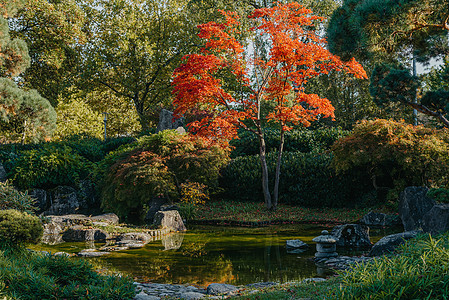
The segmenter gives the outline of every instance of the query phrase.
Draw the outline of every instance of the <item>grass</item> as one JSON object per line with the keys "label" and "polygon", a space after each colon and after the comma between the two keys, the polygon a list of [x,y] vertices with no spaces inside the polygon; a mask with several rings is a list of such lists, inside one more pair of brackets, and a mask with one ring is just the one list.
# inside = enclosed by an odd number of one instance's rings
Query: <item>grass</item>
{"label": "grass", "polygon": [[349,209],[347,208],[307,208],[287,205],[283,204],[279,205],[277,211],[268,211],[262,202],[258,203],[230,201],[221,200],[219,201],[212,201],[202,206],[197,206],[196,212],[193,220],[206,221],[210,220],[219,221],[246,222],[284,222],[288,221],[293,222],[305,222],[310,223],[315,222],[320,223],[324,222],[333,223],[348,223],[356,221],[372,210],[388,213],[392,212],[385,208],[368,208],[370,207]]}

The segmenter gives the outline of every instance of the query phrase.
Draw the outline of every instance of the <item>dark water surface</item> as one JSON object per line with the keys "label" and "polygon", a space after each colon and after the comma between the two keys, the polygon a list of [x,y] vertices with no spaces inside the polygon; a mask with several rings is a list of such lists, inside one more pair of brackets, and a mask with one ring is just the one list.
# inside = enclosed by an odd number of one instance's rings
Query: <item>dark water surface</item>
{"label": "dark water surface", "polygon": [[[161,240],[150,242],[144,248],[115,252],[107,256],[92,259],[95,264],[132,276],[140,282],[177,283],[188,283],[205,286],[212,282],[227,283],[236,285],[267,281],[281,282],[296,281],[306,278],[319,276],[315,264],[311,259],[315,252],[315,246],[312,239],[320,234],[323,229],[329,229],[324,226],[316,225],[278,225],[258,228],[225,227],[203,226],[191,226],[187,232],[172,234]],[[39,249],[53,252],[60,251],[75,253],[89,246],[84,243],[65,243],[53,246],[40,245]],[[300,254],[293,254],[287,253],[285,240],[300,239],[311,246],[308,250]],[[383,230],[375,232],[371,231],[371,239],[374,243],[383,236],[390,233]],[[95,244],[97,248],[103,244]]]}

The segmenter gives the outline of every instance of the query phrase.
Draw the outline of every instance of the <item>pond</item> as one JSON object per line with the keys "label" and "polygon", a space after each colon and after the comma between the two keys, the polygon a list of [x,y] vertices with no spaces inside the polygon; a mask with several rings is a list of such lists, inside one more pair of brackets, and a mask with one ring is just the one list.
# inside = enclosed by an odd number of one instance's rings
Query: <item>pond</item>
{"label": "pond", "polygon": [[[318,225],[279,225],[257,228],[198,226],[191,226],[186,233],[171,234],[162,240],[150,242],[144,248],[115,252],[107,256],[91,259],[94,263],[108,269],[130,275],[139,282],[173,283],[180,284],[187,283],[205,286],[213,282],[240,285],[257,282],[265,282],[269,281],[278,282],[298,281],[307,278],[320,276],[312,259],[315,252],[315,246],[311,240],[320,234],[322,230],[331,228]],[[82,243],[64,243],[52,246],[42,244],[38,246],[38,250],[45,250],[53,252],[60,251],[75,253],[87,247],[93,247]],[[291,239],[300,239],[311,246],[308,250],[300,254],[291,254],[286,251],[286,241]],[[390,232],[381,231],[371,232],[371,240],[374,242]],[[100,247],[104,244],[95,244],[95,247]]]}

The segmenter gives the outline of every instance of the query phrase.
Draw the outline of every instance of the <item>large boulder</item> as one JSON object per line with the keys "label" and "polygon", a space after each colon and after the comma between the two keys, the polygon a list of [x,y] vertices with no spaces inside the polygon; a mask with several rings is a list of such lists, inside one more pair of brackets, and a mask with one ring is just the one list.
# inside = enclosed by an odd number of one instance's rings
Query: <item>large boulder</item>
{"label": "large boulder", "polygon": [[306,243],[298,239],[296,240],[287,240],[286,243],[286,247],[287,253],[294,254],[299,254],[307,250],[309,247]]}
{"label": "large boulder", "polygon": [[100,204],[96,197],[95,188],[94,184],[89,180],[81,180],[78,184],[76,189],[77,199],[79,203],[79,211],[86,213],[92,213],[93,210],[99,211]]}
{"label": "large boulder", "polygon": [[28,194],[32,197],[36,199],[36,205],[38,209],[37,212],[38,214],[43,212],[49,209],[50,205],[51,205],[47,191],[46,191],[42,189],[32,189],[28,191]]}
{"label": "large boulder", "polygon": [[69,242],[73,242],[96,241],[103,241],[109,238],[109,234],[106,232],[102,230],[98,229],[88,229],[84,228],[81,226],[74,226],[65,231],[62,237],[64,241]]}
{"label": "large boulder", "polygon": [[392,226],[401,224],[401,220],[398,216],[383,214],[385,213],[380,213],[371,211],[360,219],[358,223],[363,225],[375,227],[379,227]]}
{"label": "large boulder", "polygon": [[143,243],[148,243],[148,242],[153,240],[152,236],[147,233],[141,232],[133,232],[129,233],[124,233],[117,237],[117,241],[135,241],[133,242],[139,241]]}
{"label": "large boulder", "polygon": [[164,130],[171,129],[176,129],[179,127],[183,127],[183,120],[182,118],[176,119],[174,119],[173,114],[174,113],[170,111],[165,109],[162,109],[159,116],[159,122],[156,129],[156,133]]}
{"label": "large boulder", "polygon": [[47,223],[43,224],[43,235],[57,235],[61,233],[63,229],[63,227],[61,223],[51,222],[49,223]]}
{"label": "large boulder", "polygon": [[169,229],[173,231],[185,231],[187,230],[178,211],[176,210],[171,210],[167,211],[158,211],[155,215],[153,224],[159,228],[165,229]]}
{"label": "large boulder", "polygon": [[43,213],[43,215],[62,215],[73,214],[77,212],[80,208],[80,204],[78,200],[77,192],[74,188],[67,186],[58,186],[50,192],[50,198],[51,204],[50,208]]}
{"label": "large boulder", "polygon": [[404,243],[408,240],[416,237],[420,232],[418,231],[409,231],[401,233],[386,236],[379,240],[373,247],[369,253],[369,256],[379,256],[394,252],[396,248],[400,245]]}
{"label": "large boulder", "polygon": [[435,201],[431,199],[426,196],[428,189],[425,187],[408,187],[400,194],[399,201],[399,215],[402,221],[405,231],[410,231],[421,230],[423,223],[423,218],[426,213],[430,211],[435,204]]}
{"label": "large boulder", "polygon": [[52,222],[57,223],[62,225],[60,226],[65,226],[69,227],[72,226],[81,225],[90,226],[92,222],[88,216],[81,214],[70,214],[68,215],[48,215],[44,217],[46,218],[49,223]]}
{"label": "large boulder", "polygon": [[0,161],[0,182],[5,182],[7,179],[7,174],[5,169],[4,168],[3,164]]}
{"label": "large boulder", "polygon": [[144,220],[146,224],[151,224],[153,223],[155,214],[159,211],[164,210],[160,208],[167,203],[167,200],[163,198],[158,197],[154,197],[156,198],[152,198],[147,204],[148,206],[148,210]]}
{"label": "large boulder", "polygon": [[449,204],[439,204],[433,206],[432,209],[427,212],[424,216],[422,220],[422,227],[423,231],[433,234],[441,233],[449,230]]}
{"label": "large boulder", "polygon": [[368,227],[358,224],[346,224],[344,225],[339,225],[334,227],[331,233],[337,240],[336,245],[341,247],[354,248],[371,248],[372,244],[371,244],[368,231],[369,229]]}

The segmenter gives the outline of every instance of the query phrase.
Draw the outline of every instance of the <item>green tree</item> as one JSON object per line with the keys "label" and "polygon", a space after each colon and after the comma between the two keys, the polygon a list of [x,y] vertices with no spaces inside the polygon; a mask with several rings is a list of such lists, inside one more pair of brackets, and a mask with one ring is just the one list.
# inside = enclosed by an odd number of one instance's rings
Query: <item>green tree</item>
{"label": "green tree", "polygon": [[0,15],[0,122],[0,130],[4,140],[26,142],[47,139],[53,131],[55,126],[56,116],[54,109],[46,99],[40,96],[38,92],[34,90],[26,90],[20,89],[12,79],[26,69],[30,63],[30,59],[26,43],[22,40],[16,38],[11,40],[6,17],[18,9],[21,3],[15,2],[7,2],[1,1],[0,6],[2,10],[2,15]]}
{"label": "green tree", "polygon": [[134,0],[130,1],[116,0],[99,0],[93,2],[86,9],[90,21],[89,26],[89,39],[85,49],[86,62],[85,69],[85,77],[92,86],[103,85],[126,101],[132,101],[137,112],[143,129],[149,129],[148,113],[156,103],[169,103],[171,93],[170,80],[173,71],[191,45],[194,28],[187,16],[187,1],[163,0]]}
{"label": "green tree", "polygon": [[21,39],[27,43],[31,59],[31,65],[22,73],[22,78],[26,87],[35,89],[55,106],[59,96],[68,96],[70,88],[77,79],[79,72],[80,52],[79,48],[86,38],[83,32],[84,13],[75,0],[24,0],[24,5],[15,14],[11,14],[9,20],[11,37]]}

